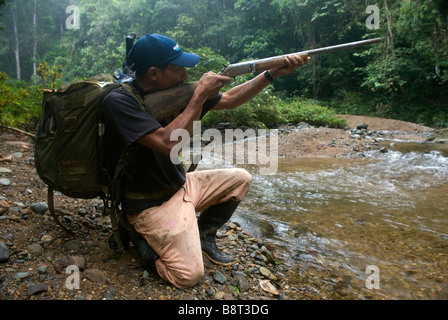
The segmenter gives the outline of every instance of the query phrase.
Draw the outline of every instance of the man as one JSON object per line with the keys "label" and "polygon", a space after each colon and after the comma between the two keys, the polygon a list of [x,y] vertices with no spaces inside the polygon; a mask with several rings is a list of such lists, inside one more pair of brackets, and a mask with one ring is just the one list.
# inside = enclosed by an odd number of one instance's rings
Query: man
{"label": "man", "polygon": [[[193,286],[201,280],[204,274],[202,252],[214,263],[226,265],[234,263],[233,257],[219,250],[215,242],[216,231],[227,222],[248,191],[251,183],[251,175],[243,169],[208,170],[186,173],[181,165],[174,165],[170,159],[171,149],[179,142],[170,140],[171,132],[176,129],[193,130],[193,121],[199,120],[210,110],[233,109],[250,100],[278,76],[289,74],[307,62],[298,57],[288,57],[284,68],[274,69],[259,75],[253,79],[224,93],[220,93],[223,83],[231,82],[231,78],[210,72],[203,74],[191,99],[183,112],[169,123],[161,124],[144,111],[134,95],[121,88],[112,91],[103,101],[106,130],[106,140],[113,155],[111,161],[116,164],[124,147],[133,148],[133,155],[125,170],[122,182],[125,193],[121,208],[136,231],[131,238],[143,261],[157,271],[161,278],[180,288]],[[173,39],[155,34],[148,34],[137,41],[128,55],[136,76],[132,84],[138,96],[171,88],[188,79],[186,68],[196,66],[200,56],[183,52]],[[198,219],[195,212],[202,212]]]}

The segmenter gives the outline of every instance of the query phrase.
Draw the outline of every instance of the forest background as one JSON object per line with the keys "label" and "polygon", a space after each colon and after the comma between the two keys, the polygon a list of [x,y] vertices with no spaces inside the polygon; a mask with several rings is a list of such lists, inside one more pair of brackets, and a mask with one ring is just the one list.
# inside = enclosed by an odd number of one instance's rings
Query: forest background
{"label": "forest background", "polygon": [[[312,62],[291,75],[277,80],[246,106],[235,110],[208,114],[205,125],[212,125],[222,122],[232,122],[239,125],[264,127],[284,123],[304,121],[319,125],[344,126],[343,122],[336,118],[334,114],[361,114],[406,120],[432,126],[448,126],[448,2],[444,0],[380,0],[376,1],[360,0],[158,0],[0,0],[0,125],[10,125],[33,131],[41,112],[41,87],[56,87],[61,84],[87,78],[102,73],[111,74],[122,65],[125,53],[125,37],[134,31],[138,38],[148,33],[164,34],[176,40],[185,51],[194,52],[201,56],[201,64],[190,70],[190,80],[195,80],[204,72],[211,70],[217,72],[226,64],[261,58],[376,37],[382,37],[382,43],[313,57]],[[232,86],[247,80],[251,75],[236,78]],[[375,12],[369,9],[372,5],[379,9]]]}

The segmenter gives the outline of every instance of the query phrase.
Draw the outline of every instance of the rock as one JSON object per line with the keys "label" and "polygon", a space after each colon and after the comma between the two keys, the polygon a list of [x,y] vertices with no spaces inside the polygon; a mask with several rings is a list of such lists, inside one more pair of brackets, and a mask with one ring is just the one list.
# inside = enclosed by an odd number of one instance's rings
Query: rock
{"label": "rock", "polygon": [[81,250],[83,246],[80,241],[79,241],[75,239],[74,240],[70,240],[65,243],[64,246],[66,249],[76,251]]}
{"label": "rock", "polygon": [[16,152],[10,155],[12,156],[12,157],[17,160],[18,159],[20,159],[23,155],[23,153],[21,152]]}
{"label": "rock", "polygon": [[12,173],[12,169],[11,171],[9,168],[0,167],[0,173]]}
{"label": "rock", "polygon": [[45,284],[42,283],[38,284],[31,284],[29,285],[27,290],[28,296],[30,296],[35,295],[40,293],[45,292],[48,290],[48,286]]}
{"label": "rock", "polygon": [[216,270],[213,275],[214,280],[219,283],[222,284],[224,284],[225,283],[227,279],[225,275],[221,272],[218,270]]}
{"label": "rock", "polygon": [[250,284],[243,273],[237,271],[233,271],[232,273],[233,277],[232,284],[238,288],[240,292],[245,292],[249,290],[250,288]]}
{"label": "rock", "polygon": [[15,279],[23,279],[28,278],[31,274],[28,272],[20,272],[16,273],[13,277]]}
{"label": "rock", "polygon": [[268,269],[264,267],[260,267],[259,270],[262,275],[268,279],[275,281],[277,280],[277,277]]}
{"label": "rock", "polygon": [[235,223],[231,222],[229,224],[228,222],[228,227],[231,229],[236,229],[237,227],[237,225]]}
{"label": "rock", "polygon": [[115,300],[115,297],[112,293],[108,292],[107,292],[104,297],[103,300]]}
{"label": "rock", "polygon": [[53,237],[50,235],[43,235],[41,239],[43,241],[44,245],[48,245],[49,244],[53,241]]}
{"label": "rock", "polygon": [[426,141],[428,142],[439,143],[444,143],[448,144],[448,128],[444,128],[446,129],[442,129],[434,130],[431,134],[427,139]]}
{"label": "rock", "polygon": [[105,284],[107,280],[107,278],[104,272],[98,269],[89,269],[83,272],[83,278],[90,280],[96,283]]}
{"label": "rock", "polygon": [[8,261],[10,255],[8,250],[7,249],[5,242],[1,241],[0,242],[0,263]]}
{"label": "rock", "polygon": [[28,250],[30,254],[37,257],[40,256],[45,252],[44,248],[40,245],[36,243],[34,243],[28,246]]}
{"label": "rock", "polygon": [[0,185],[7,186],[8,186],[12,183],[11,182],[9,179],[5,178],[0,178]]}
{"label": "rock", "polygon": [[84,270],[86,266],[86,261],[84,257],[80,256],[70,256],[67,262],[67,265],[73,265],[77,266],[80,270]]}
{"label": "rock", "polygon": [[48,209],[48,207],[46,203],[44,202],[39,202],[31,205],[30,207],[32,211],[38,214],[44,214]]}
{"label": "rock", "polygon": [[8,203],[4,200],[1,200],[0,203],[0,215],[2,215],[8,212],[10,207]]}
{"label": "rock", "polygon": [[37,270],[39,274],[46,274],[48,270],[48,267],[45,265],[40,265]]}
{"label": "rock", "polygon": [[261,287],[263,291],[270,293],[274,295],[278,295],[280,294],[279,292],[272,284],[269,280],[259,280],[260,287]]}
{"label": "rock", "polygon": [[363,123],[362,123],[358,125],[357,128],[359,130],[363,130],[361,129],[367,130],[368,126],[367,124]]}
{"label": "rock", "polygon": [[260,253],[261,253],[266,257],[267,257],[269,263],[274,264],[276,263],[274,256],[271,251],[270,251],[264,246],[263,245],[260,249]]}
{"label": "rock", "polygon": [[219,300],[223,299],[225,295],[226,294],[222,291],[219,291],[215,293],[214,298],[214,299]]}

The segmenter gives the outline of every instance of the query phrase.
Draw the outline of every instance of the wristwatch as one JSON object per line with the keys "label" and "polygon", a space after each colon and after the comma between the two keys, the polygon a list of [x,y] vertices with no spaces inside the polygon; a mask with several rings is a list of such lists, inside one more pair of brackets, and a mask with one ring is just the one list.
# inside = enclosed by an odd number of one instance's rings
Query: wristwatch
{"label": "wristwatch", "polygon": [[264,73],[264,76],[271,82],[275,81],[274,80],[274,79],[268,70],[267,69]]}

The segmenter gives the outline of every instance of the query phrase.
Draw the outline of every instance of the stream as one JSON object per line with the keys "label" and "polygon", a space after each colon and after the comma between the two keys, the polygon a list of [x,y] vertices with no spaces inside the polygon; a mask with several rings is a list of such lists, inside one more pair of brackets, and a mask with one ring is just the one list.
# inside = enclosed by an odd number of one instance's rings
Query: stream
{"label": "stream", "polygon": [[[448,145],[407,142],[388,143],[388,152],[370,151],[361,159],[311,159],[279,160],[277,173],[273,175],[261,175],[254,173],[252,187],[232,219],[254,236],[264,240],[274,252],[278,263],[278,272],[288,279],[286,290],[296,299],[448,299]],[[207,168],[207,158],[201,166]]]}

